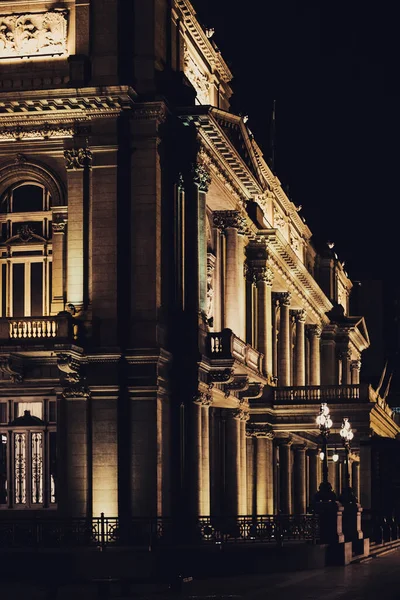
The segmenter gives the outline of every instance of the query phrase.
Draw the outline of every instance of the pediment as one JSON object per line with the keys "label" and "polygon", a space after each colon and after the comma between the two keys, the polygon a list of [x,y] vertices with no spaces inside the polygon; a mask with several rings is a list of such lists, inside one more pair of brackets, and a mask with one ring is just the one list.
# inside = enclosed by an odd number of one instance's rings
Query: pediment
{"label": "pediment", "polygon": [[237,116],[217,109],[212,109],[212,113],[214,118],[225,135],[229,140],[242,160],[255,178],[261,185],[264,185],[264,179],[255,156],[255,152],[252,146],[252,141],[247,128],[243,121],[242,117]]}

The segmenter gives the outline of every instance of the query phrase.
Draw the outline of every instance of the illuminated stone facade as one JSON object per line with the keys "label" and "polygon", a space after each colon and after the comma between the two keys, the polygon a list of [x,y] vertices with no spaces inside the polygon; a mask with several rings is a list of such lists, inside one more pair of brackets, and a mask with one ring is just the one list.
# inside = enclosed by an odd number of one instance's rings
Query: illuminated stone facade
{"label": "illuminated stone facade", "polygon": [[[0,0],[0,220],[1,224],[0,343],[0,518],[17,508],[79,516],[106,515],[125,517],[239,514],[305,513],[320,482],[319,441],[315,421],[321,401],[329,402],[334,425],[329,444],[340,446],[338,432],[342,416],[348,416],[355,432],[352,459],[352,483],[364,506],[371,508],[370,434],[393,438],[400,432],[383,397],[360,381],[361,355],[370,342],[363,317],[348,315],[351,283],[332,247],[318,256],[311,243],[311,233],[298,208],[289,200],[242,118],[229,112],[231,74],[212,38],[202,29],[188,0],[147,0],[135,14],[134,3],[109,0],[13,2]],[[340,492],[341,461],[330,465],[333,487]]]}

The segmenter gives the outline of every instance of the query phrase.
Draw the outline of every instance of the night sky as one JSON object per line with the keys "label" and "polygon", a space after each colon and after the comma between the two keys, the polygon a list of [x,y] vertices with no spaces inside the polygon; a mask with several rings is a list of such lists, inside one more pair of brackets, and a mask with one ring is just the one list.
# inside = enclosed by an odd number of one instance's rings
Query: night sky
{"label": "night sky", "polygon": [[397,229],[399,139],[399,111],[398,82],[399,78],[397,16],[394,8],[390,10],[383,4],[368,6],[357,1],[328,3],[286,0],[248,0],[236,8],[232,0],[194,0],[199,19],[204,25],[215,28],[214,40],[234,73],[232,108],[235,113],[249,114],[248,124],[267,157],[269,153],[269,135],[272,101],[276,99],[276,140],[275,171],[292,201],[303,206],[302,212],[317,241],[334,240],[336,250],[351,278],[381,278],[395,269],[399,236]]}
{"label": "night sky", "polygon": [[[399,211],[400,83],[398,17],[394,3],[334,2],[282,0],[249,0],[236,5],[230,0],[193,0],[202,25],[215,28],[214,39],[234,74],[232,106],[234,113],[249,114],[248,125],[268,159],[270,152],[270,125],[273,101],[276,100],[276,130],[275,171],[289,197],[303,207],[301,212],[312,232],[317,247],[329,240],[335,242],[335,250],[353,281],[361,280],[362,312],[366,317],[372,345],[364,354],[362,378],[377,383],[385,361],[389,360],[388,373],[394,371],[392,386],[393,404],[400,406],[400,287],[398,273],[400,234],[397,215]],[[374,287],[365,284],[367,279],[382,280],[384,294],[373,297]]]}

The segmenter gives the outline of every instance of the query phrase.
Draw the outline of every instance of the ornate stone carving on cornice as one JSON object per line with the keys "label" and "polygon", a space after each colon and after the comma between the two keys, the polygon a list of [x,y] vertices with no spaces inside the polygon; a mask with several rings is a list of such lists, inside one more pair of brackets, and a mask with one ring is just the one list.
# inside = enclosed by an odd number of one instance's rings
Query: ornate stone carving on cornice
{"label": "ornate stone carving on cornice", "polygon": [[32,125],[20,125],[0,127],[0,141],[19,141],[33,139],[66,138],[72,137],[74,133],[74,125],[68,126],[44,123],[42,126]]}
{"label": "ornate stone carving on cornice", "polygon": [[92,162],[92,154],[89,148],[79,148],[77,149],[73,149],[65,150],[64,153],[66,169],[69,170],[75,170],[82,169],[86,167],[91,168]]}
{"label": "ornate stone carving on cornice", "polygon": [[133,118],[136,120],[155,120],[157,123],[159,125],[165,122],[167,118],[168,112],[166,106],[162,101],[157,103],[152,103],[138,104],[134,106]]}
{"label": "ornate stone carving on cornice", "polygon": [[58,368],[62,373],[66,382],[76,384],[81,381],[82,377],[80,370],[80,363],[72,356],[68,354],[64,353],[57,354],[57,364]]}
{"label": "ornate stone carving on cornice", "polygon": [[209,186],[211,182],[211,177],[209,172],[203,164],[198,163],[194,165],[193,164],[192,169],[193,181],[198,187],[200,191],[208,192]]}
{"label": "ornate stone carving on cornice", "polygon": [[5,358],[0,358],[0,371],[6,375],[9,376],[12,383],[22,383],[23,379],[23,369],[22,365],[15,363],[10,357]]}
{"label": "ornate stone carving on cornice", "polygon": [[250,437],[263,438],[270,439],[270,440],[274,439],[275,435],[272,426],[268,424],[258,423],[249,423],[246,428],[246,435]]}
{"label": "ornate stone carving on cornice", "polygon": [[290,306],[291,298],[291,293],[289,292],[274,292],[273,295],[274,300],[281,305],[288,306]]}
{"label": "ornate stone carving on cornice", "polygon": [[286,220],[284,217],[277,208],[274,207],[273,213],[274,215],[274,227],[278,229],[282,229],[284,228],[286,224]]}
{"label": "ornate stone carving on cornice", "polygon": [[218,180],[220,180],[223,185],[228,191],[231,196],[236,199],[241,206],[245,205],[244,204],[243,199],[236,184],[230,177],[213,158],[209,152],[202,146],[199,152],[198,157],[202,164],[209,168]]}
{"label": "ornate stone carving on cornice", "polygon": [[62,396],[66,399],[72,399],[83,400],[81,399],[87,400],[90,396],[90,391],[83,385],[72,385],[63,389]]}
{"label": "ornate stone carving on cornice", "polygon": [[240,392],[248,389],[249,385],[249,377],[246,375],[236,375],[231,382],[224,385],[225,396],[228,398],[231,392]]}
{"label": "ornate stone carving on cornice", "polygon": [[210,83],[208,74],[201,69],[188,50],[187,45],[184,43],[184,73],[194,88],[196,92],[199,102],[203,105],[207,105],[211,104],[210,91]]}
{"label": "ornate stone carving on cornice", "polygon": [[213,211],[213,220],[214,226],[223,231],[229,228],[237,228],[239,233],[245,233],[246,229],[246,219],[240,211],[226,210],[228,211]]}
{"label": "ornate stone carving on cornice", "polygon": [[228,383],[233,380],[234,373],[233,369],[226,368],[228,369],[223,369],[213,370],[208,373],[208,379],[209,383]]}
{"label": "ornate stone carving on cornice", "polygon": [[67,53],[67,19],[68,11],[64,10],[62,11],[58,11],[0,15],[0,59],[5,58],[18,58],[26,57],[63,55]]}
{"label": "ornate stone carving on cornice", "polygon": [[318,324],[310,324],[306,326],[306,331],[309,337],[316,336],[314,337],[320,338],[322,333],[322,326]]}
{"label": "ornate stone carving on cornice", "polygon": [[264,385],[263,383],[259,382],[251,382],[246,390],[242,392],[239,392],[239,398],[242,399],[255,399],[261,397],[263,393]]}

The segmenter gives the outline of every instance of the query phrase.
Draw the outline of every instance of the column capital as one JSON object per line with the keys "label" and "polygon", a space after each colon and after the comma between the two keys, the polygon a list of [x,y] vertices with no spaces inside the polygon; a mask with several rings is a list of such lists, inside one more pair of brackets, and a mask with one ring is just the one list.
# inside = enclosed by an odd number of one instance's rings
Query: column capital
{"label": "column capital", "polygon": [[192,164],[192,170],[193,182],[198,186],[199,190],[204,192],[208,192],[209,186],[211,182],[211,176],[207,168],[203,164],[199,163]]}
{"label": "column capital", "polygon": [[236,419],[240,421],[248,421],[250,417],[248,411],[242,408],[238,408],[234,410],[232,415],[234,419]]}
{"label": "column capital", "polygon": [[360,359],[355,359],[357,360],[352,360],[350,364],[350,368],[353,372],[353,370],[360,371],[361,369],[361,364],[362,364]]}
{"label": "column capital", "polygon": [[306,311],[303,309],[294,309],[296,310],[291,310],[291,314],[295,322],[301,323],[305,323],[306,319]]}
{"label": "column capital", "polygon": [[293,444],[293,450],[297,452],[303,452],[305,453],[307,451],[308,447],[307,443],[303,442],[305,443],[297,443]]}
{"label": "column capital", "polygon": [[91,168],[92,164],[92,151],[88,148],[79,148],[75,149],[68,149],[64,151],[65,165],[67,170],[78,170],[83,169],[86,167]]}
{"label": "column capital", "polygon": [[212,403],[212,395],[209,391],[205,392],[204,391],[200,391],[194,396],[193,401],[194,403],[203,406],[210,406]]}
{"label": "column capital", "polygon": [[248,259],[244,264],[244,271],[246,279],[256,286],[260,282],[265,282],[268,286],[272,286],[274,277],[274,274],[272,270],[268,265],[262,264],[257,264],[251,261],[249,263]]}
{"label": "column capital", "polygon": [[275,442],[277,446],[284,446],[288,447],[292,446],[293,442],[293,439],[291,435],[287,435],[289,436],[281,437],[275,437]]}
{"label": "column capital", "polygon": [[274,295],[274,300],[281,306],[290,306],[291,298],[291,294],[288,290],[287,292],[275,292]]}
{"label": "column capital", "polygon": [[322,334],[322,326],[319,324],[309,324],[306,326],[308,337],[313,337],[320,338]]}
{"label": "column capital", "polygon": [[65,221],[62,221],[58,222],[52,222],[52,230],[53,234],[56,234],[65,233],[67,222]]}
{"label": "column capital", "polygon": [[272,426],[268,424],[258,423],[248,423],[246,430],[246,434],[248,437],[263,438],[273,440],[275,436]]}
{"label": "column capital", "polygon": [[340,346],[337,350],[337,356],[339,360],[351,360],[352,356],[351,351],[349,348],[340,348]]}
{"label": "column capital", "polygon": [[232,228],[237,229],[239,233],[245,233],[246,227],[246,219],[240,211],[229,210],[225,211],[214,211],[213,216],[213,223],[215,227],[223,231],[227,229]]}

